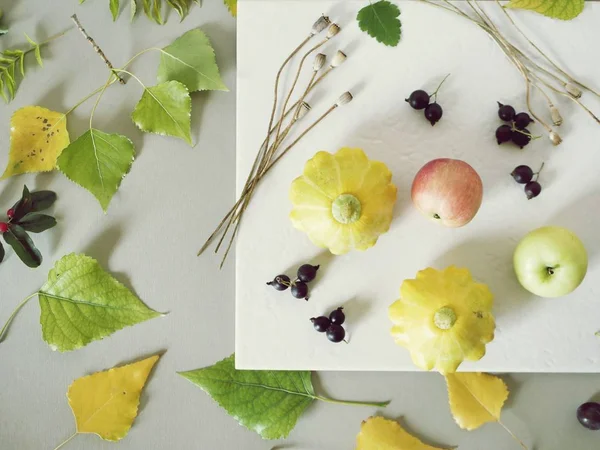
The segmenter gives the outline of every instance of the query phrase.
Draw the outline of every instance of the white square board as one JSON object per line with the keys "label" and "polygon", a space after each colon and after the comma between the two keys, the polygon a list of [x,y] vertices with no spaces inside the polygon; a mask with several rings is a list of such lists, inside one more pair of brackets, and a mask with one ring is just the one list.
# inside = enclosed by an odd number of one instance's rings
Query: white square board
{"label": "white square board", "polygon": [[[403,37],[397,48],[385,47],[361,32],[354,19],[364,1],[319,1],[251,0],[239,2],[238,30],[237,178],[239,192],[265,134],[272,101],[272,85],[277,68],[293,48],[307,35],[314,20],[323,12],[341,25],[343,31],[322,49],[329,57],[339,48],[348,53],[348,60],[306,99],[314,108],[303,120],[307,124],[329,107],[345,89],[355,93],[355,101],[337,110],[301,141],[262,182],[246,213],[237,244],[236,315],[236,362],[239,369],[386,370],[417,371],[406,349],[395,345],[389,333],[388,306],[397,299],[400,283],[428,266],[442,268],[452,264],[469,268],[477,279],[488,284],[495,296],[496,336],[482,361],[462,364],[461,370],[500,372],[600,372],[600,339],[593,334],[600,329],[600,126],[568,99],[556,99],[566,122],[559,130],[565,143],[553,148],[540,125],[529,127],[534,133],[545,135],[523,150],[511,146],[497,147],[493,134],[498,125],[496,100],[525,111],[525,84],[519,73],[488,35],[461,17],[425,4],[400,1]],[[304,163],[320,149],[333,152],[344,146],[363,148],[371,158],[387,163],[399,194],[391,228],[371,250],[334,257],[311,243],[306,236],[293,228],[288,217],[291,207],[288,197],[290,182],[302,173]],[[549,224],[569,227],[584,241],[590,256],[590,269],[584,283],[571,295],[557,299],[540,299],[520,288],[512,269],[512,254],[518,240],[530,230]],[[410,188],[415,173],[429,160],[441,157],[464,159],[478,171],[484,183],[484,202],[473,223],[459,229],[446,229],[428,221],[411,205]],[[513,14],[529,36],[581,79],[600,87],[600,4],[587,3],[585,12],[572,22],[555,21],[523,10]],[[264,285],[278,273],[294,275],[296,267],[305,262],[320,263],[323,269],[312,286],[311,299],[308,303]],[[437,99],[444,109],[444,118],[434,127],[403,101],[415,89],[433,90],[446,73],[451,73]],[[350,344],[333,344],[313,330],[309,318],[328,312],[338,306],[345,306]],[[531,202],[508,174],[520,163],[537,168],[545,160],[546,166],[540,178],[544,191]],[[512,38],[516,35],[498,10],[493,15]],[[587,93],[582,100],[600,113],[600,100]],[[547,117],[545,103],[536,96],[535,107]],[[282,79],[289,86],[291,75]]]}

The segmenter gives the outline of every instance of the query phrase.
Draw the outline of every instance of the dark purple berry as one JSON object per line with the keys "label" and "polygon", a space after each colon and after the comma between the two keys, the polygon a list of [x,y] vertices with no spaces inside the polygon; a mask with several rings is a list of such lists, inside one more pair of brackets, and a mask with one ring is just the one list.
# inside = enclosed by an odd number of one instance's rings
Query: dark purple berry
{"label": "dark purple berry", "polygon": [[534,198],[536,197],[541,193],[542,189],[541,185],[536,181],[531,181],[525,185],[524,192],[525,190],[526,195],[529,200]]}
{"label": "dark purple berry", "polygon": [[329,320],[334,324],[341,325],[345,322],[345,315],[343,311],[343,307],[340,307],[335,310],[331,312],[329,316]]}
{"label": "dark purple berry", "polygon": [[420,110],[425,108],[429,105],[430,97],[428,93],[422,90],[417,90],[410,94],[409,99],[405,99],[413,109]]}
{"label": "dark purple berry", "polygon": [[498,145],[510,141],[512,138],[512,130],[510,126],[508,125],[500,125],[502,126],[498,127],[495,134]]}
{"label": "dark purple berry", "polygon": [[516,112],[514,108],[512,106],[508,105],[504,105],[499,102],[497,102],[499,107],[498,112],[498,116],[499,116],[501,120],[508,122],[513,120],[515,116]]}
{"label": "dark purple berry", "polygon": [[297,274],[298,279],[306,283],[313,281],[316,278],[317,272],[320,266],[313,266],[309,264],[304,264],[298,269]]}
{"label": "dark purple berry", "polygon": [[319,332],[325,332],[329,328],[331,324],[330,320],[326,317],[325,316],[321,316],[319,317],[310,319],[313,324],[315,330]]}
{"label": "dark purple berry", "polygon": [[600,403],[594,402],[588,402],[581,405],[577,410],[577,417],[580,423],[586,428],[590,430],[600,430]]}
{"label": "dark purple berry", "polygon": [[290,279],[287,275],[283,274],[275,277],[274,280],[266,283],[268,285],[273,286],[273,288],[279,291],[285,291],[291,285],[290,280]]}
{"label": "dark purple berry", "polygon": [[529,124],[534,122],[532,118],[527,113],[523,112],[519,113],[514,116],[514,123],[516,128],[521,129],[525,129]]}
{"label": "dark purple berry", "polygon": [[344,340],[345,334],[345,330],[341,325],[335,324],[331,324],[328,328],[326,332],[327,333],[327,337],[331,342],[338,343]]}
{"label": "dark purple berry", "polygon": [[520,184],[525,184],[529,183],[532,179],[534,174],[533,170],[528,166],[524,165],[520,165],[514,169],[511,175],[516,182]]}
{"label": "dark purple berry", "polygon": [[426,107],[424,113],[425,117],[431,124],[433,126],[442,118],[443,112],[442,107],[437,103],[432,103]]}
{"label": "dark purple berry", "polygon": [[513,143],[521,148],[521,149],[528,145],[531,140],[531,135],[529,131],[525,128],[521,130],[513,130],[511,135],[511,139]]}
{"label": "dark purple berry", "polygon": [[308,300],[308,285],[305,283],[301,281],[297,281],[293,283],[291,287],[291,291],[292,295],[296,298]]}

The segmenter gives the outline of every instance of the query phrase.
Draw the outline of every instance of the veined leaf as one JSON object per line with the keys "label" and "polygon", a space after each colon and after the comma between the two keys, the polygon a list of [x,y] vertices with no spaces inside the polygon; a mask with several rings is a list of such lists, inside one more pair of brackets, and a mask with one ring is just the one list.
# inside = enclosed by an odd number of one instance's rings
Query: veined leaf
{"label": "veined leaf", "polygon": [[189,0],[167,0],[168,5],[169,5],[174,9],[176,10],[179,15],[181,20],[183,20],[187,15],[189,11]]}
{"label": "veined leaf", "polygon": [[227,8],[230,12],[233,17],[236,17],[237,15],[237,0],[223,0]]}
{"label": "veined leaf", "polygon": [[4,239],[13,249],[22,262],[31,268],[36,268],[40,266],[42,261],[42,256],[27,233],[23,228],[16,224],[10,223],[8,229],[8,231],[3,234]]}
{"label": "veined leaf", "polygon": [[357,19],[361,30],[367,32],[370,36],[374,37],[377,41],[389,46],[397,46],[400,40],[401,32],[401,23],[398,18],[400,14],[400,10],[398,6],[386,0],[382,0],[368,5],[361,9],[358,14]]}
{"label": "veined leaf", "polygon": [[129,171],[134,159],[134,146],[130,139],[122,135],[105,133],[96,129],[90,129],[67,147],[60,156],[57,162],[58,169],[71,180],[83,187],[95,196],[101,205],[104,211],[106,211],[113,196],[118,189],[123,178]]}
{"label": "veined leaf", "polygon": [[443,450],[440,448],[426,445],[417,438],[405,431],[398,422],[380,417],[371,417],[362,423],[361,430],[357,437],[357,443],[356,450]]}
{"label": "veined leaf", "polygon": [[135,17],[137,10],[137,0],[130,0],[130,20],[133,21]]}
{"label": "veined leaf", "polygon": [[584,0],[511,0],[505,7],[511,8],[532,10],[549,17],[564,20],[570,20],[578,16],[583,11],[585,3]]}
{"label": "veined leaf", "polygon": [[475,429],[486,423],[499,421],[502,408],[509,394],[508,388],[500,378],[484,373],[455,373],[445,375],[451,411],[456,422],[462,429],[471,430]]}
{"label": "veined leaf", "polygon": [[110,369],[77,379],[69,386],[67,397],[76,421],[77,433],[92,433],[108,441],[119,441],[127,435],[138,413],[138,408],[142,391],[153,367],[160,357],[156,355],[149,358],[127,365]]}
{"label": "veined leaf", "polygon": [[120,6],[120,0],[109,0],[109,8],[111,12],[113,19],[115,22],[119,14]]}
{"label": "veined leaf", "polygon": [[41,320],[43,339],[54,349],[62,352],[75,350],[124,328],[162,315],[146,306],[137,296],[102,269],[97,261],[87,256],[79,254],[70,254],[60,259],[49,273],[48,280],[38,293],[41,310]]}
{"label": "veined leaf", "polygon": [[311,378],[311,371],[277,371],[235,370],[235,354],[227,358],[210,367],[178,373],[182,376],[201,388],[242,425],[266,439],[277,439],[287,437],[306,408],[315,400],[344,404],[381,407],[385,406],[390,402],[354,402],[334,400],[315,394]]}
{"label": "veined leaf", "polygon": [[26,173],[51,171],[55,169],[57,158],[68,145],[70,141],[66,125],[66,118],[64,114],[56,112],[37,106],[27,106],[16,111],[11,118],[10,150],[8,163],[3,175],[2,179],[15,175]]}
{"label": "veined leaf", "polygon": [[132,114],[133,121],[142,131],[181,138],[191,145],[191,99],[188,90],[185,85],[177,81],[169,81],[149,88],[145,88],[142,96]]}
{"label": "veined leaf", "polygon": [[16,77],[16,68],[18,67],[21,73],[22,78],[25,73],[24,59],[28,53],[33,52],[40,66],[43,66],[40,45],[26,35],[25,36],[31,46],[27,50],[11,49],[0,51],[0,94],[7,103],[14,98],[18,85],[18,81]]}
{"label": "veined leaf", "polygon": [[185,85],[190,92],[205,90],[217,90],[228,91],[227,87],[222,82],[213,49],[208,38],[200,28],[188,31],[178,38],[171,44],[161,50],[161,57],[157,77],[159,83],[175,80]]}

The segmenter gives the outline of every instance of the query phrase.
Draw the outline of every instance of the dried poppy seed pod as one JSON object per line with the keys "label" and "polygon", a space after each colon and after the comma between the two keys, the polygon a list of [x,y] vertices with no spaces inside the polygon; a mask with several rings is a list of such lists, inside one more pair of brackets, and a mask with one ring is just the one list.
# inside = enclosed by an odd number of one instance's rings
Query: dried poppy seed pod
{"label": "dried poppy seed pod", "polygon": [[574,84],[568,81],[565,85],[565,90],[573,97],[577,99],[581,97],[582,95],[582,91]]}
{"label": "dried poppy seed pod", "polygon": [[297,114],[297,119],[301,119],[302,118],[311,110],[311,106],[307,103],[306,102],[302,102]]}
{"label": "dried poppy seed pod", "polygon": [[316,72],[320,70],[325,64],[326,60],[326,55],[322,54],[324,53],[320,53],[315,56],[315,59],[313,65],[313,70]]}
{"label": "dried poppy seed pod", "polygon": [[313,35],[317,34],[321,32],[331,24],[329,17],[323,15],[313,24],[311,34]]}
{"label": "dried poppy seed pod", "polygon": [[339,26],[336,24],[334,23],[329,26],[327,34],[327,39],[330,39],[337,35],[340,31],[341,30]]}
{"label": "dried poppy seed pod", "polygon": [[351,93],[350,92],[346,92],[340,96],[337,101],[335,105],[337,107],[344,105],[352,101],[353,99],[353,97]]}
{"label": "dried poppy seed pod", "polygon": [[562,143],[562,139],[559,134],[553,131],[552,130],[549,134],[549,137],[553,145],[557,146],[561,144]]}
{"label": "dried poppy seed pod", "polygon": [[331,67],[337,67],[344,63],[347,58],[347,55],[343,52],[339,50],[338,50],[335,55],[331,63]]}
{"label": "dried poppy seed pod", "polygon": [[554,105],[550,105],[550,107],[551,117],[555,126],[559,126],[563,123],[563,119],[558,109]]}

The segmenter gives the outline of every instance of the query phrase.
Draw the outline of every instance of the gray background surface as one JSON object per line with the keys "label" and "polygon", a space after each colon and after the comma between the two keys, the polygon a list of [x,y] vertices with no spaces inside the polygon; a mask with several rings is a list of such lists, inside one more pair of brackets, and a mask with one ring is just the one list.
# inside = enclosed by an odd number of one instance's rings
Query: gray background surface
{"label": "gray background surface", "polygon": [[[192,27],[201,26],[212,40],[224,79],[232,92],[194,95],[192,119],[194,149],[181,141],[139,133],[128,117],[141,93],[133,80],[125,86],[111,86],[96,113],[95,126],[104,131],[125,134],[135,142],[138,157],[105,216],[93,196],[56,173],[23,176],[0,182],[0,209],[12,205],[25,181],[31,189],[51,188],[60,196],[54,211],[60,223],[56,229],[34,238],[46,260],[40,269],[30,271],[10,251],[0,269],[0,319],[3,323],[19,301],[41,286],[54,261],[69,252],[85,252],[102,263],[151,307],[171,314],[127,329],[75,352],[63,354],[52,352],[41,339],[39,308],[35,301],[27,305],[16,319],[5,342],[0,345],[0,450],[52,449],[74,431],[74,423],[65,395],[69,383],[78,377],[166,350],[156,367],[142,397],[139,417],[119,448],[196,450],[281,448],[342,450],[352,448],[362,420],[375,413],[375,409],[319,404],[309,407],[286,442],[267,442],[240,426],[202,392],[174,372],[210,365],[233,352],[234,314],[233,257],[221,272],[213,255],[196,258],[195,252],[234,199],[235,136],[235,23],[219,0],[205,0],[202,8],[193,5],[190,16],[181,24],[172,12],[166,26],[159,26],[140,16],[131,26],[127,11],[113,24],[106,0],[89,0],[81,7],[76,0],[0,0],[12,32],[0,39],[0,49],[24,44],[23,31],[39,41],[72,25],[68,17],[76,11],[84,25],[117,67],[143,48],[165,45]],[[322,373],[314,378],[318,390],[336,398],[393,401],[384,413],[391,418],[400,418],[407,429],[435,444],[458,445],[463,450],[508,450],[520,448],[500,426],[492,423],[472,432],[462,431],[452,422],[443,377],[432,373]],[[503,376],[512,391],[502,421],[532,448],[586,450],[600,448],[600,434],[584,430],[573,415],[578,405],[600,393],[600,375],[519,375]],[[107,70],[79,33],[74,30],[44,50],[45,64],[43,69],[28,62],[29,72],[12,104],[0,106],[0,166],[7,164],[10,116],[20,107],[35,104],[63,112],[92,90],[106,82]],[[148,86],[154,84],[158,55],[151,52],[138,60],[131,68]],[[92,102],[87,102],[67,119],[72,140],[86,130]],[[115,446],[92,435],[81,435],[64,449],[109,449]]]}

